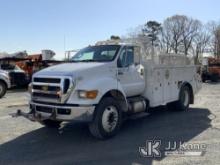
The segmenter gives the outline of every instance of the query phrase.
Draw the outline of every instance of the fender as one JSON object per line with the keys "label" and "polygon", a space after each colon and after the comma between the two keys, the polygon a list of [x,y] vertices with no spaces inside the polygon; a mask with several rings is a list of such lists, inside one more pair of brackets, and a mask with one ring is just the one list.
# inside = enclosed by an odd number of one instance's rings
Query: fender
{"label": "fender", "polygon": [[[69,104],[74,104],[87,105],[91,105],[98,104],[105,94],[113,90],[118,91],[122,94],[125,100],[127,107],[127,103],[126,96],[121,85],[116,78],[110,77],[103,77],[97,78],[90,79],[88,83],[88,79],[78,81],[75,89],[73,90],[76,92],[73,92],[67,102]],[[98,90],[98,94],[96,98],[97,99],[79,99],[77,91],[80,90]]]}

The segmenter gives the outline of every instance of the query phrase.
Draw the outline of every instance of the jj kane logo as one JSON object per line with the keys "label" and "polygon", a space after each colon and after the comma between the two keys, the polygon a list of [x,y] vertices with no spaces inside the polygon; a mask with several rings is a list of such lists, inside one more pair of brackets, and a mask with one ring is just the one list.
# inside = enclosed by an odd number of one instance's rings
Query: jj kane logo
{"label": "jj kane logo", "polygon": [[161,153],[159,149],[160,145],[161,145],[161,141],[159,140],[153,140],[155,141],[151,140],[147,140],[146,143],[146,147],[139,147],[139,151],[142,156],[145,157],[161,157]]}
{"label": "jj kane logo", "polygon": [[[179,141],[180,142],[174,141],[167,141],[169,142],[165,143],[165,148],[163,149],[165,157],[166,156],[203,156],[205,153],[206,148],[206,144],[194,143],[186,143]],[[146,146],[144,147],[139,147],[139,151],[142,157],[161,157],[160,146],[161,148],[161,140],[147,140],[146,142]]]}

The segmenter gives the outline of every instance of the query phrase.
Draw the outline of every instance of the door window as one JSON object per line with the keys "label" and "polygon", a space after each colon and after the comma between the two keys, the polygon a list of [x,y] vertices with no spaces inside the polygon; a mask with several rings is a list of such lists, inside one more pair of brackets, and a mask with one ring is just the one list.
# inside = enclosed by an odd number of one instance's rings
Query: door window
{"label": "door window", "polygon": [[134,48],[132,47],[127,47],[123,48],[123,49],[119,57],[118,62],[118,67],[122,68],[124,67],[128,67],[133,64],[134,64]]}

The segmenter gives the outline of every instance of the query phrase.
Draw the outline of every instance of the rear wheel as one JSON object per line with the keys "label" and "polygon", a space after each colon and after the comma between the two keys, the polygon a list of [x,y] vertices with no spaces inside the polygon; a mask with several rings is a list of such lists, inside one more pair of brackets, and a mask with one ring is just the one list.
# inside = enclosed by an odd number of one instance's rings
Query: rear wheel
{"label": "rear wheel", "polygon": [[57,121],[51,120],[47,119],[49,120],[44,120],[40,122],[41,124],[47,127],[52,128],[59,128],[61,123],[61,121]]}
{"label": "rear wheel", "polygon": [[0,81],[0,98],[1,98],[6,94],[7,88],[6,84],[4,82]]}
{"label": "rear wheel", "polygon": [[120,107],[115,99],[111,98],[105,98],[103,99],[102,99],[97,107],[96,106],[95,115],[93,120],[90,124],[89,122],[89,129],[92,135],[97,138],[102,139],[108,138],[113,136],[117,133],[120,128],[120,127],[122,120],[122,114],[120,110]]}
{"label": "rear wheel", "polygon": [[168,104],[167,107],[168,105],[168,109],[175,110],[183,111],[188,110],[190,102],[190,92],[189,87],[185,86],[183,86],[180,91],[179,96],[179,100]]}

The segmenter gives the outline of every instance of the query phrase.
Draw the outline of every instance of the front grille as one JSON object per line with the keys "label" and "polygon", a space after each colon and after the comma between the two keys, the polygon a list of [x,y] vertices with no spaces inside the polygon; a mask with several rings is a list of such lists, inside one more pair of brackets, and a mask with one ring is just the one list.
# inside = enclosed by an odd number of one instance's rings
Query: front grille
{"label": "front grille", "polygon": [[52,86],[40,85],[33,85],[33,89],[40,90],[44,90],[45,88],[46,87],[48,91],[52,91],[57,92],[60,90],[61,90],[61,88],[56,86]]}
{"label": "front grille", "polygon": [[54,78],[34,78],[34,82],[45,83],[59,83],[62,81],[60,79]]}
{"label": "front grille", "polygon": [[32,87],[32,100],[34,101],[38,101],[50,103],[64,103],[67,98],[67,93],[71,93],[69,92],[68,92],[71,87],[72,84],[70,83],[72,82],[71,78],[67,77],[58,78],[56,77],[35,77],[33,78]]}

